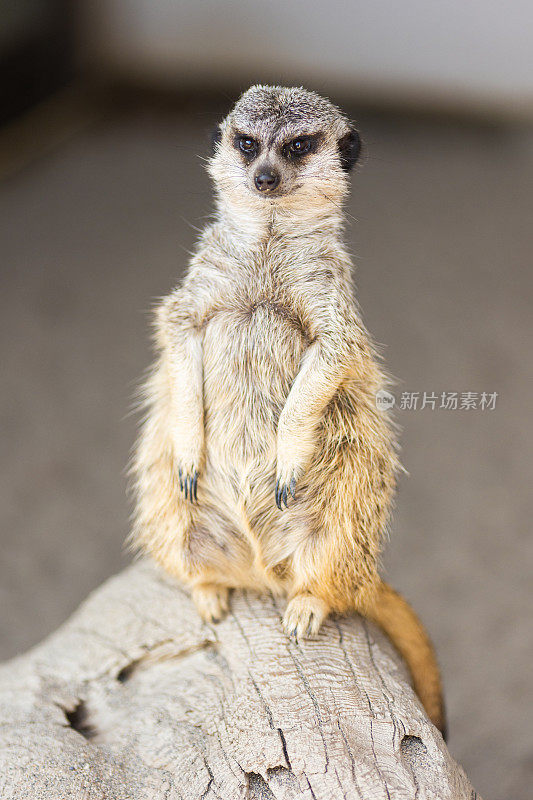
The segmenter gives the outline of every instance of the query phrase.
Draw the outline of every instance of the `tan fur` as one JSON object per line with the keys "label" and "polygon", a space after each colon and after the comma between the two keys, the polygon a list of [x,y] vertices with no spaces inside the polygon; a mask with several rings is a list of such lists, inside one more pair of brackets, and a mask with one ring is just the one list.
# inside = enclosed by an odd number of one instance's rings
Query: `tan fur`
{"label": "tan fur", "polygon": [[[342,202],[349,186],[339,158],[338,141],[351,130],[347,119],[328,101],[302,89],[252,86],[221,125],[221,138],[209,167],[217,193],[217,218],[203,233],[184,282],[159,305],[155,325],[157,360],[145,388],[146,413],[133,464],[137,502],[132,542],[189,587],[203,619],[216,620],[226,613],[229,589],[237,587],[271,591],[289,596],[283,627],[294,636],[316,635],[327,614],[357,610],[379,623],[391,637],[413,672],[414,684],[434,723],[442,727],[443,715],[438,670],[431,645],[413,610],[378,577],[378,560],[391,503],[398,464],[393,432],[387,416],[376,409],[375,393],[385,384],[353,298],[350,260],[342,241]],[[307,133],[321,136],[317,151],[293,162],[283,157],[282,143]],[[282,175],[280,192],[261,197],[252,180],[261,158]],[[262,146],[255,163],[248,163],[234,143],[237,134],[252,135]],[[285,491],[288,507],[278,510],[274,496],[276,482]],[[198,473],[197,502],[191,502],[193,478]]]}

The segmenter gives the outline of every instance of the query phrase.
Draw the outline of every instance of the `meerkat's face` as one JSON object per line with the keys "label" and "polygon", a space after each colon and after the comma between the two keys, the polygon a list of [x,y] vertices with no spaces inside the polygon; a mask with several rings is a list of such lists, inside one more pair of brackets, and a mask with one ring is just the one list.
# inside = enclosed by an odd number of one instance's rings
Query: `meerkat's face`
{"label": "meerkat's face", "polygon": [[216,133],[214,155],[209,164],[209,170],[220,195],[238,205],[245,206],[268,203],[278,206],[289,206],[304,202],[315,205],[341,200],[347,190],[346,175],[356,161],[360,151],[360,140],[356,131],[339,109],[322,97],[300,88],[254,86],[242,96]]}

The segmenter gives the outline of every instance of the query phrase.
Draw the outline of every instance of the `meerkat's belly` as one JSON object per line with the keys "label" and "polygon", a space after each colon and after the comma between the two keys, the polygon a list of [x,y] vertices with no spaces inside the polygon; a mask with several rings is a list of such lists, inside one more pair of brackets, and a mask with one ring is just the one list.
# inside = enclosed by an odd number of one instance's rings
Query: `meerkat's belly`
{"label": "meerkat's belly", "polygon": [[206,461],[201,483],[201,500],[195,512],[203,530],[219,532],[224,544],[214,544],[213,564],[224,564],[223,572],[229,585],[257,587],[278,591],[282,589],[281,579],[267,566],[269,549],[278,513],[274,496],[278,420],[299,367],[306,344],[305,335],[289,314],[268,302],[243,309],[230,309],[220,312],[210,320],[205,329],[203,347],[204,387],[204,412]]}
{"label": "meerkat's belly", "polygon": [[244,309],[226,310],[218,313],[207,325],[204,338],[204,400],[207,456],[210,463],[216,468],[229,471],[238,479],[254,475],[256,481],[262,473],[270,480],[270,471],[274,469],[277,422],[299,367],[301,357],[306,345],[304,333],[290,313],[272,303],[264,302]]}

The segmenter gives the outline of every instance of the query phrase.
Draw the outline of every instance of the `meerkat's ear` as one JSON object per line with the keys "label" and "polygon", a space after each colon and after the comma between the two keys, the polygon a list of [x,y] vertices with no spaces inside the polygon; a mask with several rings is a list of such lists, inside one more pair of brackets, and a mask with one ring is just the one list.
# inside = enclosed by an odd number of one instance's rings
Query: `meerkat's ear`
{"label": "meerkat's ear", "polygon": [[222,133],[221,129],[218,124],[212,132],[211,137],[211,142],[213,154],[215,153],[217,144],[221,142]]}
{"label": "meerkat's ear", "polygon": [[359,135],[355,128],[351,128],[349,132],[342,137],[338,142],[338,147],[340,158],[342,168],[346,171],[350,171],[353,167],[358,159],[361,151],[361,140]]}

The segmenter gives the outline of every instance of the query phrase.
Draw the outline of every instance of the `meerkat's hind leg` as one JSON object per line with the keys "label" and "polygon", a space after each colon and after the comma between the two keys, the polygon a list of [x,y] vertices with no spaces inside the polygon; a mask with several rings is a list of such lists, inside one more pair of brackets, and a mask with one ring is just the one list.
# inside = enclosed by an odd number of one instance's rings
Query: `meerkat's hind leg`
{"label": "meerkat's hind leg", "polygon": [[321,599],[308,592],[300,592],[292,597],[288,604],[282,621],[283,629],[290,638],[298,640],[302,638],[316,638],[323,623],[329,613],[329,609],[326,603]]}
{"label": "meerkat's hind leg", "polygon": [[192,599],[203,621],[207,623],[216,623],[221,621],[227,614],[229,610],[229,592],[228,588],[214,583],[205,582],[196,584],[192,591]]}

